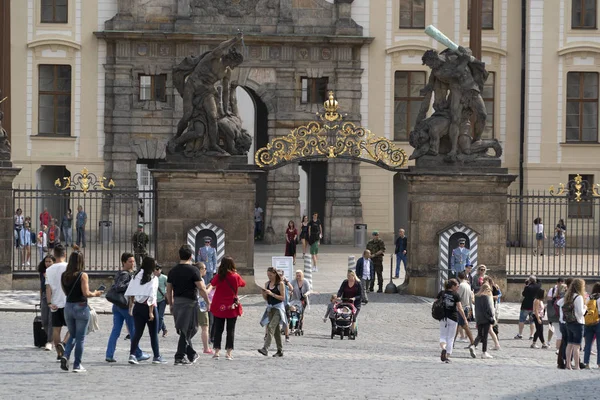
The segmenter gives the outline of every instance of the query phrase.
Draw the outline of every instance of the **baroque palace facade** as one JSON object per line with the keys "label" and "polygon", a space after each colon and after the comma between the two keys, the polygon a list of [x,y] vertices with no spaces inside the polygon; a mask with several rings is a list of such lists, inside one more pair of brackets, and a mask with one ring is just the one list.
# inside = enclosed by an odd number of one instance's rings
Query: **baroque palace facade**
{"label": "baroque palace facade", "polygon": [[[199,55],[240,30],[245,33],[244,61],[235,76],[245,94],[240,106],[247,115],[246,128],[255,138],[254,150],[268,141],[312,120],[330,90],[334,90],[342,111],[378,136],[388,137],[411,154],[407,139],[420,105],[420,90],[428,79],[428,69],[420,63],[424,50],[443,47],[424,34],[425,26],[432,24],[458,44],[469,46],[469,0],[0,0],[1,18],[10,33],[2,36],[1,88],[10,114],[4,122],[11,139],[13,164],[22,169],[14,184],[50,189],[55,179],[88,168],[91,172],[110,177],[123,187],[140,186],[153,162],[164,157],[165,140],[174,133],[183,105],[172,81],[172,69],[185,55]],[[579,173],[590,182],[600,181],[598,129],[600,42],[598,1],[572,0],[483,0],[482,57],[490,73],[483,95],[489,112],[485,136],[498,139],[504,147],[503,166],[519,177],[513,189],[544,190]],[[282,241],[287,220],[299,221],[301,214],[317,210],[324,218],[326,243],[352,243],[355,223],[367,223],[369,231],[378,229],[387,241],[408,219],[406,184],[400,175],[363,163],[339,160],[293,164],[269,172],[257,184],[257,200],[265,211],[266,225],[276,241]]]}

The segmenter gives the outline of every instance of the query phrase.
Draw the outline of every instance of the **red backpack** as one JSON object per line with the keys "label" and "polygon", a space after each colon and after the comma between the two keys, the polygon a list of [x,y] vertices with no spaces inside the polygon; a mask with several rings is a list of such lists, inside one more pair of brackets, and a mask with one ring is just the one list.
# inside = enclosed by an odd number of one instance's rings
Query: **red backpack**
{"label": "red backpack", "polygon": [[56,241],[55,240],[55,230],[54,228],[50,228],[49,235],[49,240],[52,242]]}

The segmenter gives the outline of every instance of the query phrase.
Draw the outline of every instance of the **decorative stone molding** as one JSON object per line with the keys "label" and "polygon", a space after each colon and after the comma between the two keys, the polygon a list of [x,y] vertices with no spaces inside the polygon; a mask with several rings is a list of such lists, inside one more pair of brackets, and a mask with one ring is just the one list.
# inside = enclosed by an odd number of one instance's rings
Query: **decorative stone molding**
{"label": "decorative stone molding", "polygon": [[133,139],[131,146],[132,151],[137,155],[137,159],[148,160],[164,160],[166,157],[166,152],[167,140],[137,139]]}

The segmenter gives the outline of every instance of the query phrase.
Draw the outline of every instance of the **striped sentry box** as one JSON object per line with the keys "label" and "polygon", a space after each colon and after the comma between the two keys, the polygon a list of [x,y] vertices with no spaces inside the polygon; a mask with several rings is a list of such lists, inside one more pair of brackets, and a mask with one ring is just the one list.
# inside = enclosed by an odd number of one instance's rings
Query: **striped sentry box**
{"label": "striped sentry box", "polygon": [[449,267],[448,263],[449,243],[451,236],[456,233],[461,232],[467,235],[469,239],[470,248],[470,259],[474,270],[476,270],[478,253],[478,233],[458,221],[448,227],[442,232],[439,235],[439,266],[440,270],[439,279],[440,290],[441,289],[444,281],[448,280],[448,271]]}
{"label": "striped sentry box", "polygon": [[312,262],[311,255],[307,254],[304,257],[304,278],[310,283],[314,291],[314,287],[312,281]]}
{"label": "striped sentry box", "polygon": [[350,270],[355,271],[356,267],[355,256],[353,255],[349,255],[348,258],[348,270]]}
{"label": "striped sentry box", "polygon": [[[225,244],[225,233],[223,229],[212,223],[208,221],[204,221],[195,227],[189,230],[187,236],[187,244],[191,246],[193,250],[195,247],[196,237],[199,231],[207,229],[213,231],[217,239],[216,243],[217,257],[217,269],[221,260],[224,256]],[[195,254],[194,257],[195,260]]]}

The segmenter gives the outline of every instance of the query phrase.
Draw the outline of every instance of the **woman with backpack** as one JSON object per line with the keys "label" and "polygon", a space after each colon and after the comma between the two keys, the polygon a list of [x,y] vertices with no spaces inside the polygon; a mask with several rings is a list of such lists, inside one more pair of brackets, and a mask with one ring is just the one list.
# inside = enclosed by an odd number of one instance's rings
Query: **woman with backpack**
{"label": "woman with backpack", "polygon": [[[566,352],[566,369],[580,369],[579,363],[580,357],[580,349],[583,333],[585,305],[584,302],[584,296],[585,280],[577,278],[573,280],[569,286],[566,294],[564,298],[559,300],[558,304],[562,309],[563,319],[566,324],[567,341]],[[574,368],[571,363],[571,359],[573,358]]]}
{"label": "woman with backpack", "polygon": [[597,364],[600,369],[600,343],[597,338],[600,338],[600,300],[600,283],[596,283],[593,287],[590,297],[587,303],[587,311],[584,318],[585,320],[584,335],[585,339],[584,356],[585,369],[589,369],[590,356],[593,342],[596,339]]}
{"label": "woman with backpack", "polygon": [[440,292],[437,297],[441,302],[443,306],[443,313],[444,317],[439,320],[440,324],[440,335],[441,361],[446,363],[450,363],[449,357],[452,353],[454,341],[458,324],[458,317],[459,313],[463,321],[467,321],[458,293],[459,283],[454,279],[449,279],[445,285],[445,290]]}

